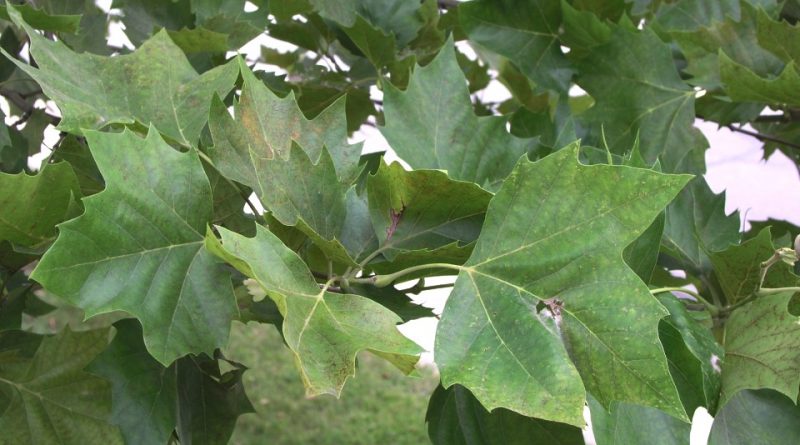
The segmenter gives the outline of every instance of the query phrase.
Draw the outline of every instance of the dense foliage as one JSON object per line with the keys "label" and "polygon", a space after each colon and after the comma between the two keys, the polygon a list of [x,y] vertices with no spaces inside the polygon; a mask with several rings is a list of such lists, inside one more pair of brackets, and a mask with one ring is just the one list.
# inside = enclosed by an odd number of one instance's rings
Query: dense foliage
{"label": "dense foliage", "polygon": [[[398,323],[435,315],[408,297],[432,288],[428,276],[455,277],[437,329],[434,352],[442,383],[430,397],[427,428],[434,444],[486,443],[582,444],[587,405],[597,444],[688,444],[692,414],[701,406],[715,416],[710,444],[800,444],[800,309],[793,238],[800,230],[783,220],[757,224],[741,233],[739,214],[725,214],[725,196],[712,193],[703,177],[706,140],[693,123],[700,118],[763,140],[765,158],[780,150],[800,165],[800,3],[796,0],[479,0],[468,2],[417,0],[114,0],[109,12],[86,0],[34,0],[0,5],[0,92],[10,107],[0,138],[0,444],[227,443],[239,416],[253,410],[241,379],[248,369],[225,351],[233,321],[272,324],[280,331],[308,395],[339,395],[357,368],[356,353],[366,350],[410,375],[422,349],[397,331]],[[351,142],[355,130],[375,126],[409,169]],[[259,57],[238,55],[235,50],[264,33],[290,50],[263,47]],[[68,327],[37,322],[70,307],[82,310],[89,320]],[[52,126],[61,133],[40,168],[28,166]],[[105,38],[109,24],[122,27],[132,46],[112,47]],[[485,101],[483,91],[500,83],[511,95],[500,102]]]}

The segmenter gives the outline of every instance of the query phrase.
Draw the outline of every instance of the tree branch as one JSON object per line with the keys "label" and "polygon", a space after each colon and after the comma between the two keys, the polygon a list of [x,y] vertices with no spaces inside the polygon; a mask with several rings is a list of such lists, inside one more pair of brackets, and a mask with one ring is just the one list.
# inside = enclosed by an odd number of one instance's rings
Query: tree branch
{"label": "tree branch", "polygon": [[[13,125],[15,126],[19,125],[23,122],[28,119],[35,109],[33,102],[29,102],[27,99],[39,93],[35,92],[24,96],[17,91],[0,88],[0,95],[7,99],[11,103],[21,110],[23,113],[19,120]],[[49,118],[52,125],[57,126],[61,119],[58,117],[45,112],[45,113]]]}
{"label": "tree branch", "polygon": [[777,137],[756,132],[732,125],[725,126],[732,131],[740,133],[751,136],[764,142],[772,142],[780,144],[789,147],[800,150],[800,144],[794,143]]}

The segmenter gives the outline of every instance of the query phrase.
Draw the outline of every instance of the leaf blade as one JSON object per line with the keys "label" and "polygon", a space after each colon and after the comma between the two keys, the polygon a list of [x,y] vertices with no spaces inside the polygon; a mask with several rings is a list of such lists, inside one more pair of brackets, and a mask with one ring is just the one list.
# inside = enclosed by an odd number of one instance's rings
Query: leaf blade
{"label": "leaf blade", "polygon": [[80,217],[60,225],[60,236],[35,269],[32,277],[57,295],[85,310],[88,316],[121,309],[136,316],[143,324],[148,351],[164,365],[189,352],[209,352],[227,342],[230,320],[236,317],[237,312],[229,279],[224,271],[203,248],[203,232],[211,217],[211,192],[209,184],[196,153],[181,154],[165,143],[156,130],[152,129],[144,141],[129,131],[119,134],[89,132],[87,136],[92,153],[107,182],[106,190],[86,200],[86,212]]}
{"label": "leaf blade", "polygon": [[[646,228],[689,178],[627,167],[585,166],[577,163],[578,145],[574,145],[533,164],[522,161],[492,200],[483,230],[468,262],[463,266],[437,329],[436,354],[444,385],[463,384],[489,409],[502,406],[529,416],[582,425],[583,384],[607,405],[613,400],[629,400],[658,407],[679,418],[686,418],[675,388],[671,383],[664,354],[657,336],[657,322],[666,312],[622,259],[621,250]],[[507,356],[483,372],[498,350],[505,348],[513,357],[512,347],[537,365]],[[552,384],[529,388],[529,377],[548,366],[558,370],[541,376],[542,381],[553,380]],[[536,192],[542,193],[535,211],[541,217],[531,222],[530,203]],[[551,306],[555,320],[536,311],[539,301]],[[619,372],[631,379],[624,389],[615,384]],[[469,342],[486,334],[488,339],[477,348]],[[493,316],[500,320],[503,336],[492,321]],[[481,334],[487,325],[496,333]],[[604,300],[589,297],[595,293],[606,296]],[[549,354],[535,353],[547,345]],[[635,322],[624,314],[636,314]],[[556,407],[546,406],[548,398]],[[563,305],[552,306],[558,299]]]}

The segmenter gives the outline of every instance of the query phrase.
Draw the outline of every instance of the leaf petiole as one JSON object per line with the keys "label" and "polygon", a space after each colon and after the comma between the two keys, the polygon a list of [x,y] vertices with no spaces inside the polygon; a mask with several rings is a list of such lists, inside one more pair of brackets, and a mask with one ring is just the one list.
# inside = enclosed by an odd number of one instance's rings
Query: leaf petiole
{"label": "leaf petiole", "polygon": [[695,298],[697,302],[701,303],[710,313],[715,314],[719,312],[718,307],[709,302],[703,297],[698,293],[689,289],[684,288],[680,287],[661,287],[663,288],[650,289],[651,294],[655,295],[655,294],[667,292],[680,292],[691,296]]}
{"label": "leaf petiole", "polygon": [[777,294],[787,292],[800,292],[800,287],[782,287],[780,288],[763,288],[758,291],[758,296],[764,296]]}
{"label": "leaf petiole", "polygon": [[355,278],[347,280],[352,283],[358,283],[371,284],[377,287],[384,287],[388,286],[398,279],[404,276],[417,271],[431,269],[448,269],[461,271],[464,267],[455,264],[445,263],[431,263],[410,267],[390,274],[382,275],[376,275],[364,278]]}

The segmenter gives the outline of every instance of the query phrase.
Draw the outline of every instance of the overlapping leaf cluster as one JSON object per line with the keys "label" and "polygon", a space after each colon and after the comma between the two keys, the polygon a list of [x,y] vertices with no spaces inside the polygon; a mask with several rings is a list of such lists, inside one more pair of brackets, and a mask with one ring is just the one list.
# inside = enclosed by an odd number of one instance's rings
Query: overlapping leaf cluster
{"label": "overlapping leaf cluster", "polygon": [[[740,233],[738,213],[725,214],[725,196],[712,193],[702,176],[707,142],[693,123],[700,118],[763,139],[765,157],[779,150],[800,161],[799,3],[793,0],[650,1],[478,0],[465,3],[427,0],[113,1],[111,13],[83,0],[7,3],[0,10],[0,91],[11,113],[0,134],[0,424],[14,443],[227,443],[239,415],[252,411],[241,379],[247,367],[224,355],[232,322],[272,323],[282,334],[309,396],[341,393],[361,351],[369,351],[411,374],[422,349],[399,332],[397,324],[434,314],[408,299],[432,276],[456,276],[436,332],[434,357],[442,378],[426,413],[433,443],[583,443],[584,407],[589,406],[597,444],[688,443],[691,416],[699,406],[715,415],[711,443],[796,443],[799,432],[800,334],[792,238],[799,230],[786,221]],[[55,307],[75,306],[91,318],[75,332],[32,333],[31,323]],[[408,168],[350,142],[356,129],[375,126]],[[263,32],[288,44],[289,51],[263,47],[259,56],[230,53]],[[132,47],[110,47],[104,34],[110,22],[121,22]],[[32,165],[47,128],[60,135],[42,165]],[[500,103],[482,92],[498,82],[511,94]]]}

